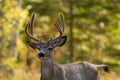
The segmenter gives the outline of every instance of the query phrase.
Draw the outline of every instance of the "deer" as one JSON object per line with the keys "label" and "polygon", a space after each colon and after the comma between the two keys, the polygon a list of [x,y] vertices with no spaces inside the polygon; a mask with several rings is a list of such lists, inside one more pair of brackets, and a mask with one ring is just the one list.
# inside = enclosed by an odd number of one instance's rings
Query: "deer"
{"label": "deer", "polygon": [[41,75],[40,80],[100,80],[100,75],[99,70],[102,69],[106,72],[110,71],[109,70],[109,67],[107,65],[101,64],[95,64],[87,62],[75,62],[67,64],[56,64],[53,62],[53,58],[54,50],[55,48],[63,46],[66,42],[67,40],[67,36],[63,35],[65,28],[65,24],[63,15],[60,15],[61,25],[56,21],[54,24],[59,33],[59,35],[58,36],[54,38],[50,38],[47,42],[42,41],[42,40],[35,37],[34,38],[33,32],[34,18],[35,14],[33,14],[31,18],[30,22],[27,23],[25,28],[25,32],[27,36],[31,38],[34,41],[27,41],[27,44],[33,49],[37,49],[39,50],[38,57],[41,61]]}

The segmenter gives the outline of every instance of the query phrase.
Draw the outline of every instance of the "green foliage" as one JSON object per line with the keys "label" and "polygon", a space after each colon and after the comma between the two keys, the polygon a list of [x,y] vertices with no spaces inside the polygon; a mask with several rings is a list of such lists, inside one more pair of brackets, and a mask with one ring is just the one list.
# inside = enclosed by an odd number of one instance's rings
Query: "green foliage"
{"label": "green foliage", "polygon": [[[9,71],[7,72],[11,71],[17,67],[18,67],[17,64],[19,63],[15,63],[17,58],[18,52],[19,51],[17,47],[22,46],[19,44],[17,45],[18,38],[20,30],[23,30],[24,25],[23,27],[23,25],[25,20],[27,16],[27,12],[28,12],[27,10],[23,9],[20,7],[21,3],[16,1],[6,0],[1,0],[0,6],[1,5],[2,5],[0,9],[1,9],[0,11],[2,16],[0,18],[0,28],[1,28],[0,32],[1,30],[0,35],[1,33],[0,37],[1,41],[0,48],[0,52],[1,50],[0,55],[1,59],[0,60],[0,66],[2,69],[2,73],[1,73],[2,75],[5,71]],[[20,38],[19,39],[20,41]]]}
{"label": "green foliage", "polygon": [[[0,69],[2,69],[2,73],[3,75],[4,71],[8,72],[13,71],[19,68],[20,71],[21,67],[24,72],[25,66],[29,67],[29,70],[35,69],[39,70],[39,62],[37,59],[36,54],[37,56],[37,50],[36,52],[28,47],[26,43],[26,41],[30,39],[25,35],[24,31],[25,25],[30,19],[30,17],[32,13],[36,13],[35,20],[35,30],[34,28],[35,33],[35,37],[41,38],[45,41],[46,41],[51,37],[55,37],[59,34],[58,33],[54,26],[54,22],[59,19],[59,14],[63,14],[65,18],[66,27],[65,34],[68,38],[67,42],[64,46],[60,48],[55,51],[55,62],[60,63],[69,63],[70,61],[69,46],[70,42],[70,32],[69,27],[70,19],[72,19],[73,25],[74,48],[74,55],[73,57],[74,61],[87,61],[95,63],[104,63],[109,65],[118,73],[120,70],[119,65],[120,67],[120,5],[120,1],[118,0],[86,0],[73,0],[73,15],[70,15],[69,11],[70,9],[70,4],[68,0],[23,0],[17,0],[19,1],[13,0],[0,0],[0,52]],[[19,80],[16,76],[14,80]],[[26,74],[28,73],[21,72],[22,75],[22,73]],[[8,75],[9,78],[4,80],[10,80]],[[28,80],[25,77],[24,80]],[[1,78],[1,74],[0,72],[0,76]]]}

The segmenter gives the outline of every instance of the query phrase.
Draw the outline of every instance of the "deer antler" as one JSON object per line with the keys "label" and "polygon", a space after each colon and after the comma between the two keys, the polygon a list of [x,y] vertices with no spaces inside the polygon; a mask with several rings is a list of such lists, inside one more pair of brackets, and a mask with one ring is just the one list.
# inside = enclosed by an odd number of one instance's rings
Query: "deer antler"
{"label": "deer antler", "polygon": [[54,23],[55,26],[58,31],[59,31],[60,35],[54,39],[53,40],[52,36],[48,42],[48,43],[52,43],[50,42],[59,38],[63,35],[65,29],[65,25],[63,15],[60,15],[61,22],[62,24],[62,28],[60,28],[60,26],[58,22]]}
{"label": "deer antler", "polygon": [[[26,35],[33,39],[34,40],[38,42],[42,42],[41,39],[38,39],[33,36],[34,32],[33,34],[33,30],[34,18],[35,14],[33,14],[31,18],[31,20],[27,25],[26,23],[25,31]],[[59,31],[60,35],[56,38],[54,39],[56,39],[62,36],[64,32],[65,26],[63,15],[60,15],[60,17],[62,24],[61,26],[63,27],[61,29],[60,26],[58,22],[57,22],[54,24],[58,31]],[[50,41],[47,42],[51,42],[53,39],[51,37]]]}
{"label": "deer antler", "polygon": [[60,35],[57,37],[61,37],[62,36],[64,32],[65,26],[63,15],[60,15],[61,20],[62,24],[62,30],[60,27],[59,23],[57,22],[54,24],[58,31],[59,31]]}
{"label": "deer antler", "polygon": [[[34,37],[33,34],[33,28],[34,18],[35,14],[33,14],[31,20],[27,25],[26,23],[25,31],[26,35],[30,37],[31,38],[36,41],[40,41],[40,40]],[[29,29],[30,27],[30,30],[27,30]],[[29,32],[30,31],[30,34]]]}

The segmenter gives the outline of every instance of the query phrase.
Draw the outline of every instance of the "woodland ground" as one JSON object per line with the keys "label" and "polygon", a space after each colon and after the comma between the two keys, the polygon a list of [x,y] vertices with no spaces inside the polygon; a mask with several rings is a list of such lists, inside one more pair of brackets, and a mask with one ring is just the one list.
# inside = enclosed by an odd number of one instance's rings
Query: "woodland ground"
{"label": "woodland ground", "polygon": [[[0,80],[39,80],[40,76],[39,71],[31,70],[33,71],[26,72],[26,70],[18,69],[17,68],[14,72],[14,75],[2,77]],[[107,73],[103,72],[101,72],[101,79],[99,80],[120,80],[120,75],[114,72]]]}

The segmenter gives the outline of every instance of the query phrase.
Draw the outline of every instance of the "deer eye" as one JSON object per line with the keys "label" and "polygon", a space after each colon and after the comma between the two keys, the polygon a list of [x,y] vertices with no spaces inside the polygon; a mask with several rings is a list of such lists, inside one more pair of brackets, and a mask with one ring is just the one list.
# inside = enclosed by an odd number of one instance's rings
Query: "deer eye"
{"label": "deer eye", "polygon": [[52,48],[50,47],[48,47],[48,50],[52,50]]}

